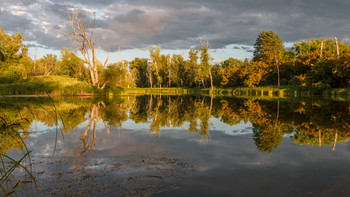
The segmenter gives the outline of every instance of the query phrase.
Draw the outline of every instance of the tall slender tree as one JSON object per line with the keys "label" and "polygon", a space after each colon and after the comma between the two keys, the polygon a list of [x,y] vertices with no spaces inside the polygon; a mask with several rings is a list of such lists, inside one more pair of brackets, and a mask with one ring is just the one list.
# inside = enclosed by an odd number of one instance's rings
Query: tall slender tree
{"label": "tall slender tree", "polygon": [[155,50],[153,46],[150,47],[150,56],[152,60],[152,68],[154,69],[154,73],[156,78],[156,84],[158,84],[161,89],[161,86],[162,82],[161,78],[159,70],[160,70],[160,63],[161,57],[160,53],[161,47],[162,46],[158,45],[159,46],[155,48]]}
{"label": "tall slender tree", "polygon": [[273,65],[276,66],[278,78],[278,88],[280,88],[280,63],[283,58],[285,51],[284,45],[282,39],[275,32],[271,31],[261,31],[254,45],[255,50],[254,51],[253,56],[253,61],[262,61],[269,65]]}
{"label": "tall slender tree", "polygon": [[191,48],[189,52],[189,69],[190,87],[194,81],[195,85],[196,83],[196,87],[198,87],[199,78],[199,74],[198,57],[198,51],[193,48]]}
{"label": "tall slender tree", "polygon": [[211,66],[210,62],[212,58],[210,57],[209,52],[209,41],[207,40],[202,40],[201,42],[202,48],[200,49],[201,53],[200,59],[201,63],[200,62],[202,81],[203,79],[203,86],[204,84],[204,80],[209,76],[211,84],[211,89],[213,92],[213,79],[211,70]]}

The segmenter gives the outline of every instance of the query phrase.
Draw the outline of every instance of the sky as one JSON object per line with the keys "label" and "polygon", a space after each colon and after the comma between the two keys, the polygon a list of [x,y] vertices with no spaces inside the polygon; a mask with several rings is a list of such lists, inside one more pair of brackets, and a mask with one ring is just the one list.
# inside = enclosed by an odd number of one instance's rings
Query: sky
{"label": "sky", "polygon": [[96,24],[95,37],[97,41],[98,57],[102,62],[106,58],[107,52],[111,50],[109,62],[114,62],[118,60],[131,60],[137,57],[149,58],[149,49],[151,45],[161,45],[161,54],[182,54],[186,56],[190,48],[200,49],[200,40],[207,39],[210,44],[210,53],[216,63],[232,57],[238,59],[251,58],[254,44],[259,32],[272,30],[278,34],[285,43],[285,47],[290,47],[293,43],[303,40],[338,37],[339,41],[346,42],[350,40],[350,25],[348,21],[350,14],[350,0],[345,0],[0,0],[0,27],[8,34],[19,32],[24,35],[32,58],[37,50],[37,59],[49,53],[60,55],[59,51],[63,46],[75,51],[77,50],[64,35],[63,32],[69,31],[67,9],[82,9],[85,13],[96,14]]}

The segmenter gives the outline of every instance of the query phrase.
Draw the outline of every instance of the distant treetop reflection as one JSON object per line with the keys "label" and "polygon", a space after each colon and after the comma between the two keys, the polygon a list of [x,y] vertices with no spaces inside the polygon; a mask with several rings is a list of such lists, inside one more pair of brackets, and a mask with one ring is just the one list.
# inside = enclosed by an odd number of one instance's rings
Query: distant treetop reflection
{"label": "distant treetop reflection", "polygon": [[[95,128],[98,122],[103,122],[108,133],[108,127],[122,127],[122,123],[130,119],[136,123],[149,123],[149,132],[153,135],[161,136],[162,128],[167,127],[186,127],[191,134],[199,134],[203,140],[208,140],[210,128],[214,125],[209,121],[212,117],[232,127],[243,122],[250,122],[253,126],[253,139],[259,151],[264,152],[271,152],[277,149],[286,134],[290,136],[293,142],[302,145],[331,146],[330,149],[335,149],[337,143],[344,142],[350,138],[350,107],[349,102],[340,102],[328,100],[268,100],[242,99],[230,97],[216,98],[205,96],[180,96],[158,95],[147,95],[143,96],[132,96],[101,100],[94,98],[83,99],[79,98],[52,98],[53,102],[43,98],[39,99],[30,99],[20,98],[8,100],[0,98],[0,117],[4,117],[9,122],[15,122],[19,119],[24,118],[34,125],[39,121],[50,127],[59,126],[64,134],[68,134],[83,122],[88,121],[88,125],[81,139],[86,147],[93,144],[93,139],[96,134]],[[12,137],[1,133],[1,152],[6,152],[9,147],[17,147],[6,145],[2,142],[11,142]],[[93,125],[92,134],[88,140],[88,129]],[[28,129],[30,125],[26,124],[17,129]],[[3,138],[9,138],[7,141]]]}

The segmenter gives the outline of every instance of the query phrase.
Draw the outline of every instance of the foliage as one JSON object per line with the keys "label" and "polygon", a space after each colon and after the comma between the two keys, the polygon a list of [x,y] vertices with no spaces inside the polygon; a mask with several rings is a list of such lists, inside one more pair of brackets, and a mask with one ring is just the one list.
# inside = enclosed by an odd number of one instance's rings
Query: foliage
{"label": "foliage", "polygon": [[58,62],[56,67],[59,69],[58,74],[62,76],[68,76],[73,78],[77,78],[78,80],[83,81],[90,82],[91,78],[90,78],[88,69],[84,66],[85,61],[80,58],[67,48],[63,48],[62,50],[61,48],[61,60]]}
{"label": "foliage", "polygon": [[276,66],[277,70],[278,80],[278,87],[280,87],[280,69],[279,71],[280,64],[285,53],[285,50],[283,42],[279,37],[278,34],[277,34],[272,31],[269,32],[265,31],[261,31],[254,45],[253,62],[261,61],[269,65],[273,65]]}
{"label": "foliage", "polygon": [[27,53],[27,47],[23,44],[24,38],[20,33],[18,33],[11,35],[6,34],[0,27],[0,83],[11,83],[19,80],[25,76],[25,71],[28,63],[27,58],[28,58]]}
{"label": "foliage", "polygon": [[102,79],[107,82],[107,87],[112,88],[120,87],[124,88],[135,87],[133,79],[131,72],[127,69],[127,62],[117,62],[119,63],[107,65],[109,66],[103,71],[103,75]]}
{"label": "foliage", "polygon": [[200,80],[199,70],[198,57],[198,52],[200,52],[196,50],[192,48],[191,48],[188,55],[189,55],[188,66],[189,72],[188,70],[189,76],[189,86],[192,87],[194,82],[196,85],[197,88]]}
{"label": "foliage", "polygon": [[130,69],[131,71],[137,87],[146,87],[148,84],[148,77],[147,73],[148,61],[146,58],[135,58],[134,60],[129,63]]}
{"label": "foliage", "polygon": [[255,51],[254,49],[253,56],[253,61],[262,61],[266,63],[267,64],[273,64],[278,65],[278,62],[280,62],[282,58],[285,51],[284,47],[283,42],[275,32],[271,31],[270,32],[266,31],[261,31],[254,45]]}
{"label": "foliage", "polygon": [[243,66],[244,66],[242,61],[233,58],[229,58],[223,62],[222,67],[220,85],[222,85],[226,87],[235,87],[243,85],[242,77],[241,77],[243,74]]}
{"label": "foliage", "polygon": [[250,87],[254,87],[259,85],[266,75],[271,71],[271,67],[269,65],[262,61],[254,61],[247,67],[243,70],[243,75],[246,75],[246,79],[244,82],[244,84]]}

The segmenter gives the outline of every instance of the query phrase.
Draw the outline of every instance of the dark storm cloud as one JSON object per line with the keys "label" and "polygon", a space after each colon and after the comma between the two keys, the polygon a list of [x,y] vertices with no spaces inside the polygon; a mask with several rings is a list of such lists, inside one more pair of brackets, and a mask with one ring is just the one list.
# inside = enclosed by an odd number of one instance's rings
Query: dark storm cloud
{"label": "dark storm cloud", "polygon": [[[99,43],[104,50],[115,49],[147,48],[152,44],[161,44],[162,48],[173,49],[187,49],[193,46],[200,47],[200,39],[208,39],[213,49],[223,48],[228,45],[233,44],[246,46],[253,45],[260,31],[265,30],[274,30],[285,42],[293,42],[306,39],[337,36],[341,40],[350,40],[350,25],[347,20],[349,14],[350,2],[345,0],[292,0],[288,1],[274,0],[218,0],[214,1],[204,0],[104,0],[100,1],[92,0],[68,0],[64,1],[54,0],[33,0],[29,1],[19,0],[15,1],[3,0],[0,4],[1,8],[0,15],[1,26],[6,32],[19,31],[31,40],[52,48],[59,48],[68,43],[63,37],[62,32],[67,26],[68,17],[66,11],[66,6],[82,8],[88,13],[96,12],[96,35]],[[253,48],[240,48],[243,50],[251,52]]]}
{"label": "dark storm cloud", "polygon": [[22,16],[18,16],[14,15],[9,12],[5,10],[1,9],[0,12],[0,19],[4,19],[1,21],[0,29],[1,28],[5,29],[5,31],[9,31],[14,33],[17,32],[21,32],[24,30],[29,30],[31,26],[30,25],[30,20]]}

